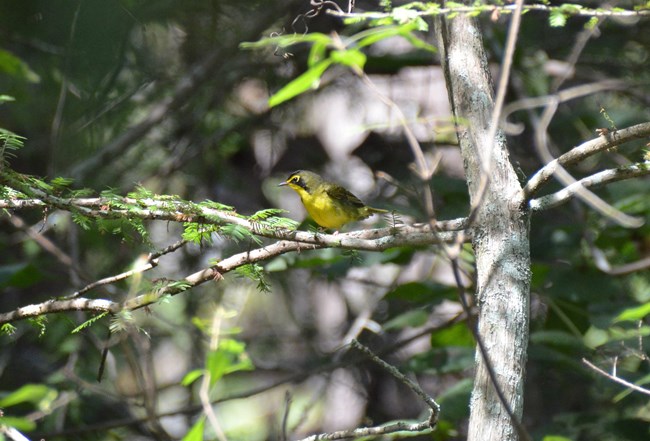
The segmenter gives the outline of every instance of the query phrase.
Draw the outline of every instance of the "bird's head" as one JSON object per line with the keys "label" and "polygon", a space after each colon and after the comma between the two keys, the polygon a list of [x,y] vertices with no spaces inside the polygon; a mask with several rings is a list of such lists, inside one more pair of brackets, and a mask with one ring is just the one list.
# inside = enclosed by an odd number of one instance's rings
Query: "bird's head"
{"label": "bird's head", "polygon": [[310,193],[322,183],[323,181],[321,177],[315,173],[304,170],[299,170],[290,174],[288,178],[283,182],[278,185],[281,186],[288,186],[300,194],[303,192]]}

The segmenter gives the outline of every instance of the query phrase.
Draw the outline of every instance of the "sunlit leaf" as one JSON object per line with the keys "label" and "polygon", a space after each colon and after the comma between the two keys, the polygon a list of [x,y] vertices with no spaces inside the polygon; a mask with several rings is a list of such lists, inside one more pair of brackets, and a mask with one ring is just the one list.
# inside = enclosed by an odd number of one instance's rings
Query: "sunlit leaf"
{"label": "sunlit leaf", "polygon": [[55,390],[41,384],[28,384],[19,388],[19,389],[0,399],[0,408],[4,408],[27,402],[37,405],[40,401],[45,399],[53,394],[57,394]]}
{"label": "sunlit leaf", "polygon": [[316,64],[305,72],[290,82],[269,98],[268,103],[270,107],[274,107],[299,95],[311,89],[317,88],[320,82],[322,75],[333,62],[332,60],[328,58]]}
{"label": "sunlit leaf", "polygon": [[182,441],[203,441],[204,437],[203,437],[205,421],[205,416],[201,416],[195,423],[182,439]]}
{"label": "sunlit leaf", "polygon": [[[15,417],[9,416],[0,417],[0,426],[4,426],[11,427],[15,428],[16,430],[28,432],[36,429],[36,423],[26,418]],[[0,440],[4,441],[2,433],[0,433]],[[16,437],[12,439],[17,439]]]}
{"label": "sunlit leaf", "polygon": [[191,384],[199,378],[204,375],[205,371],[202,369],[196,369],[189,372],[185,375],[181,381],[181,385],[185,386],[189,386]]}
{"label": "sunlit leaf", "polygon": [[650,303],[648,303],[635,307],[626,309],[616,316],[613,322],[630,321],[638,321],[646,317],[650,312]]}
{"label": "sunlit leaf", "polygon": [[0,49],[0,72],[32,83],[36,83],[40,82],[40,77],[22,60],[6,50]]}

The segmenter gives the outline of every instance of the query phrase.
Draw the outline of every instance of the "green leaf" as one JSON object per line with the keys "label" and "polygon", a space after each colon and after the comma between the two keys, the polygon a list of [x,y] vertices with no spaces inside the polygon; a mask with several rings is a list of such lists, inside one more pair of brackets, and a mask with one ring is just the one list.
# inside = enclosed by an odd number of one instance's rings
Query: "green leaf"
{"label": "green leaf", "polygon": [[219,341],[219,345],[217,349],[209,353],[206,358],[206,369],[210,374],[210,386],[212,386],[222,377],[231,373],[243,370],[252,370],[253,366],[245,351],[245,344],[236,340],[227,338]]}
{"label": "green leaf", "polygon": [[588,30],[592,30],[596,27],[600,20],[599,17],[593,16],[595,17],[592,17],[585,23],[584,28]]}
{"label": "green leaf", "polygon": [[201,416],[195,423],[182,439],[182,441],[203,441],[203,437],[205,420],[205,416]]}
{"label": "green leaf", "polygon": [[244,227],[240,225],[234,224],[229,224],[223,226],[219,228],[219,233],[233,240],[238,243],[243,240],[247,239],[252,241],[259,245],[262,245],[261,239]]}
{"label": "green leaf", "polygon": [[650,312],[650,303],[647,303],[636,307],[625,309],[614,318],[614,322],[629,321],[637,321],[641,320],[647,316]]}
{"label": "green leaf", "polygon": [[24,263],[17,263],[8,265],[0,266],[0,287],[5,287],[26,288],[32,286],[42,280],[42,274],[40,270],[32,264]]}
{"label": "green leaf", "polygon": [[182,234],[182,238],[186,240],[194,243],[199,245],[204,242],[208,244],[208,245],[212,244],[212,234],[219,230],[217,226],[201,224],[193,222],[183,223],[184,230]]}
{"label": "green leaf", "polygon": [[331,51],[330,56],[335,63],[347,66],[360,73],[363,69],[365,65],[367,58],[365,54],[359,50],[355,49],[349,49],[344,51],[340,50]]}
{"label": "green leaf", "polygon": [[[9,158],[14,156],[13,151],[18,150],[23,147],[25,138],[14,133],[6,129],[0,128],[0,162],[5,162]],[[12,98],[4,95],[2,97]],[[0,99],[0,102],[7,101]]]}
{"label": "green leaf", "polygon": [[311,48],[309,54],[307,61],[307,64],[309,68],[313,67],[320,62],[327,58],[326,56],[328,47],[332,42],[330,38],[326,40],[321,40],[314,43]]}
{"label": "green leaf", "polygon": [[608,342],[609,337],[607,331],[591,326],[584,336],[583,340],[586,346],[590,348],[596,348]]}
{"label": "green leaf", "polygon": [[27,82],[36,83],[40,82],[40,77],[24,62],[19,58],[7,51],[0,48],[0,71],[17,78],[26,80]]}
{"label": "green leaf", "polygon": [[77,327],[71,331],[71,334],[75,334],[96,322],[97,321],[103,318],[109,314],[108,312],[104,312],[84,322]]}
{"label": "green leaf", "polygon": [[551,27],[564,27],[566,23],[567,19],[567,17],[561,10],[557,9],[552,9],[549,15],[549,23]]}
{"label": "green leaf", "polygon": [[51,185],[52,185],[54,189],[59,190],[70,187],[74,181],[74,180],[70,178],[60,177],[56,177],[51,181]]}
{"label": "green leaf", "polygon": [[238,46],[243,49],[257,49],[265,47],[276,47],[285,48],[302,43],[310,43],[319,44],[331,42],[331,37],[326,34],[315,32],[301,35],[291,34],[293,35],[286,35],[264,38],[254,42],[243,42]]}
{"label": "green leaf", "polygon": [[[15,428],[16,430],[28,432],[36,429],[36,423],[26,418],[5,416],[0,418],[0,426],[6,426]],[[4,438],[1,438],[2,434],[0,432],[0,440],[4,441]]]}
{"label": "green leaf", "polygon": [[27,402],[37,405],[44,400],[51,400],[53,396],[57,395],[57,391],[41,384],[28,384],[19,388],[19,389],[0,399],[0,408],[4,408]]}
{"label": "green leaf", "polygon": [[583,340],[571,333],[558,330],[541,330],[531,333],[530,339],[531,343],[540,344],[557,347],[565,347],[575,351],[583,347]]}
{"label": "green leaf", "polygon": [[249,221],[258,221],[265,220],[271,217],[287,212],[287,210],[274,208],[268,208],[270,209],[265,209],[258,211],[249,217]]}
{"label": "green leaf", "polygon": [[7,335],[9,336],[14,334],[17,329],[15,326],[10,323],[4,323],[0,328],[0,335]]}
{"label": "green leaf", "polygon": [[431,374],[436,376],[444,374],[457,373],[465,372],[474,365],[475,357],[475,352],[474,348],[457,346],[448,346],[446,347],[434,347],[427,351],[414,355],[408,362],[408,367],[411,372]]}
{"label": "green leaf", "polygon": [[247,278],[257,283],[257,287],[260,291],[265,292],[270,292],[270,285],[266,281],[264,275],[264,269],[260,265],[256,264],[247,264],[239,267],[235,269],[236,274],[242,277]]}
{"label": "green leaf", "polygon": [[78,212],[73,212],[71,213],[73,222],[80,226],[82,229],[87,231],[90,230],[92,224],[92,220],[86,216]]}
{"label": "green leaf", "polygon": [[438,402],[444,410],[444,417],[453,421],[459,421],[465,418],[469,415],[469,408],[467,404],[469,400],[474,382],[470,379],[464,379],[457,382],[452,386],[448,388],[440,395],[436,397]]}
{"label": "green leaf", "polygon": [[202,369],[196,369],[191,371],[185,375],[181,382],[181,385],[185,386],[189,386],[190,385],[199,378],[204,375],[205,371]]}
{"label": "green leaf", "polygon": [[32,317],[28,319],[27,320],[29,324],[38,330],[39,334],[39,338],[44,336],[46,332],[47,328],[47,317],[45,316],[38,316],[36,317]]}
{"label": "green leaf", "polygon": [[360,48],[366,47],[388,38],[406,35],[415,29],[415,24],[411,23],[397,26],[393,25],[375,27],[359,33],[350,38],[351,41],[358,41],[357,46]]}
{"label": "green leaf", "polygon": [[474,347],[474,338],[466,323],[457,323],[449,327],[441,329],[432,333],[430,341],[432,347],[442,347],[455,346]]}
{"label": "green leaf", "polygon": [[274,107],[299,95],[311,89],[314,89],[318,87],[322,75],[333,62],[332,60],[328,58],[316,64],[305,72],[290,82],[269,98],[268,103],[270,107]]}
{"label": "green leaf", "polygon": [[443,299],[448,297],[452,298],[456,295],[455,288],[448,287],[432,283],[413,282],[409,282],[398,286],[392,291],[386,294],[386,299],[397,299],[412,302],[416,302],[419,304],[435,304],[440,303]]}
{"label": "green leaf", "polygon": [[383,327],[386,330],[397,330],[402,329],[408,327],[418,327],[424,325],[428,319],[429,313],[423,310],[410,310],[386,322]]}

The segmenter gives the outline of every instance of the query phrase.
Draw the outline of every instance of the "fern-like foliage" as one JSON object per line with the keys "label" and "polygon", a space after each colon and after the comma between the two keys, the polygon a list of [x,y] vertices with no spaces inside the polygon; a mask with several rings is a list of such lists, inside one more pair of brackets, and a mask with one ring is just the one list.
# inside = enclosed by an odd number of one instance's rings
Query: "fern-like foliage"
{"label": "fern-like foliage", "polygon": [[133,312],[128,310],[123,310],[118,313],[114,315],[110,323],[109,328],[112,333],[117,333],[131,329],[135,322]]}
{"label": "fern-like foliage", "polygon": [[227,224],[219,227],[219,233],[225,237],[231,239],[237,243],[247,239],[257,244],[258,245],[262,244],[262,240],[247,229],[242,226],[234,224]]}
{"label": "fern-like foliage", "polygon": [[183,239],[200,245],[204,243],[208,245],[211,245],[213,241],[213,234],[219,232],[219,226],[209,225],[193,222],[183,223],[184,229],[182,236]]}
{"label": "fern-like foliage", "polygon": [[264,209],[257,212],[252,215],[247,219],[252,222],[256,222],[266,220],[277,215],[288,212],[286,210],[274,208],[267,208],[269,209]]}
{"label": "fern-like foliage", "polygon": [[103,312],[94,317],[93,317],[88,320],[87,320],[81,324],[71,331],[71,335],[77,333],[90,326],[101,319],[105,317],[110,313],[107,312]]}
{"label": "fern-like foliage", "polygon": [[0,128],[0,157],[3,165],[7,165],[7,160],[15,156],[13,152],[23,147],[24,142],[25,138],[5,129]]}
{"label": "fern-like foliage", "polygon": [[10,323],[6,323],[1,326],[0,327],[0,335],[5,335],[10,336],[14,334],[17,328],[13,325]]}
{"label": "fern-like foliage", "polygon": [[216,210],[229,212],[233,212],[235,211],[234,207],[226,205],[216,202],[209,200],[205,200],[199,205]]}
{"label": "fern-like foliage", "polygon": [[256,282],[258,289],[263,292],[270,292],[271,288],[270,284],[266,281],[264,271],[260,265],[256,264],[247,264],[239,267],[235,269],[236,274],[241,277],[247,278],[255,282]]}
{"label": "fern-like foliage", "polygon": [[46,332],[47,328],[46,326],[47,322],[47,317],[44,315],[40,316],[34,317],[28,319],[28,321],[32,326],[38,330],[38,332],[39,338],[44,336]]}
{"label": "fern-like foliage", "polygon": [[78,212],[72,212],[71,214],[73,222],[80,226],[83,229],[87,231],[91,228],[93,221],[89,217],[82,214]]}

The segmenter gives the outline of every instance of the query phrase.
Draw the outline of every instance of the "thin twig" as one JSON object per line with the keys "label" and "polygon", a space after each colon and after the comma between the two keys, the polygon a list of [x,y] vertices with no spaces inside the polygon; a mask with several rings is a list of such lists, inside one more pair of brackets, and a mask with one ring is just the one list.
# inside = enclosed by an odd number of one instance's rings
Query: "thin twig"
{"label": "thin twig", "polygon": [[647,395],[650,395],[650,390],[641,387],[627,381],[615,375],[610,374],[588,361],[587,359],[583,358],[583,363],[596,372],[615,382],[620,384],[626,387]]}
{"label": "thin twig", "polygon": [[[650,122],[646,122],[605,134],[576,146],[566,153],[550,161],[530,178],[524,188],[524,195],[527,201],[540,190],[542,186],[548,182],[557,168],[561,166],[567,167],[583,160],[599,152],[604,151],[631,141],[646,138],[650,136]],[[548,98],[547,96],[544,101],[546,103]]]}
{"label": "thin twig", "polygon": [[[344,360],[338,360],[323,365],[319,365],[305,372],[293,373],[285,377],[266,384],[230,394],[211,401],[212,405],[234,400],[247,398],[264,393],[286,384],[300,382],[314,375],[332,371],[337,368],[349,366],[358,362],[357,358],[351,357]],[[63,430],[58,432],[38,435],[42,437],[46,434],[47,438],[60,437],[68,437],[81,434],[106,430],[118,427],[135,426],[146,422],[148,417],[131,417],[107,421],[90,426]],[[448,327],[458,322],[460,317],[456,315],[446,322],[442,324],[425,328],[418,335],[399,340],[376,352],[381,355],[387,355],[401,349],[417,338]],[[157,418],[194,414],[202,410],[202,404],[198,403],[169,411],[158,413]],[[74,380],[81,384],[84,389],[92,390],[98,393],[106,393],[104,389],[100,390],[94,385],[75,378]]]}
{"label": "thin twig", "polygon": [[[637,228],[643,225],[644,221],[641,217],[636,217],[628,215],[617,209],[592,192],[581,186],[575,186],[575,196],[579,197],[583,202],[601,214],[622,226],[629,228]],[[548,147],[548,128],[559,104],[556,99],[546,106],[540,119],[539,124],[535,131],[535,145],[541,159],[546,163],[548,163],[554,160]],[[564,186],[568,186],[577,182],[575,178],[562,166],[558,165],[554,172],[553,176]]]}
{"label": "thin twig", "polygon": [[[408,10],[409,16],[414,18],[418,17],[435,16],[463,13],[475,13],[479,11],[487,13],[492,13],[497,10],[503,14],[514,12],[515,5],[487,5],[482,7],[468,6],[440,7],[436,4],[435,7],[419,10],[412,9]],[[570,13],[565,10],[563,12],[570,16],[595,17],[638,17],[650,15],[650,10],[646,9],[632,10],[626,10],[621,8],[611,9],[594,9],[582,7],[572,10]],[[393,12],[375,12],[347,13],[328,9],[327,13],[336,16],[370,20],[383,19],[393,17]],[[533,11],[538,11],[550,13],[557,10],[561,10],[560,6],[555,6],[540,4],[530,4],[524,6],[524,12]]]}
{"label": "thin twig", "polygon": [[581,190],[588,188],[602,186],[614,182],[627,179],[650,175],[650,163],[644,162],[602,171],[581,179],[552,194],[531,200],[529,204],[530,209],[534,211],[541,211],[556,207],[567,202],[577,196]]}
{"label": "thin twig", "polygon": [[358,340],[354,339],[350,343],[353,348],[359,351],[385,370],[399,381],[406,385],[428,405],[432,412],[432,417],[430,420],[432,423],[432,429],[437,421],[440,410],[440,406],[434,399],[424,392],[420,386],[400,372],[398,369],[386,362],[373,353],[370,349],[360,343]]}
{"label": "thin twig", "polygon": [[[595,242],[595,234],[589,230],[584,233],[585,239],[595,265],[599,270],[607,274],[616,276],[628,274],[650,268],[650,256],[629,263],[612,266],[605,252],[598,248]],[[641,339],[641,334],[639,334],[639,339]]]}
{"label": "thin twig", "polygon": [[314,435],[300,440],[299,441],[335,440],[354,438],[360,438],[372,436],[376,436],[390,434],[398,432],[413,432],[417,433],[432,429],[428,420],[417,423],[411,424],[404,422],[398,422],[382,426],[368,427]]}
{"label": "thin twig", "polygon": [[292,402],[291,397],[291,393],[287,390],[285,394],[285,399],[284,403],[285,403],[282,421],[281,427],[281,431],[280,435],[281,437],[281,441],[287,441],[288,422],[291,405]]}

